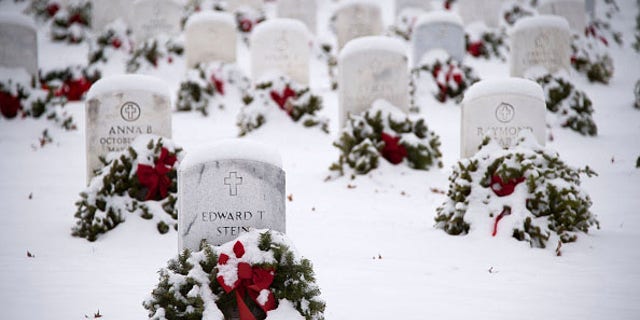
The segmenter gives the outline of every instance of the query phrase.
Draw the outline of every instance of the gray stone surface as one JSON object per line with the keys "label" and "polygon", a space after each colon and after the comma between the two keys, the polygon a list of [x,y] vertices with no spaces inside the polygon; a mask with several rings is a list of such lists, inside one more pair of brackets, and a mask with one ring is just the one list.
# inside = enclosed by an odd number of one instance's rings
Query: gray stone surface
{"label": "gray stone surface", "polygon": [[232,63],[236,61],[236,27],[234,18],[231,14],[219,12],[201,12],[193,15],[186,24],[185,29],[185,51],[187,67],[194,67],[196,64],[217,61]]}
{"label": "gray stone surface", "polygon": [[212,245],[219,245],[231,241],[250,228],[265,228],[286,232],[285,199],[285,173],[281,168],[270,163],[243,159],[208,159],[208,160],[190,165],[185,168],[181,166],[178,173],[179,250],[187,249],[198,250],[202,238]]}
{"label": "gray stone surface", "polygon": [[317,15],[317,5],[316,0],[277,0],[277,16],[281,18],[287,18],[296,19],[302,21],[312,33],[316,33]]}
{"label": "gray stone surface", "polygon": [[180,23],[183,9],[181,5],[174,0],[136,0],[133,4],[131,18],[131,27],[136,41],[144,41],[150,38],[156,37],[160,35],[175,36],[180,32]]}
{"label": "gray stone surface", "polygon": [[128,24],[131,22],[130,15],[132,13],[130,0],[92,0],[92,18],[91,22],[93,30],[99,32],[103,30],[105,26],[114,21],[119,19]]}
{"label": "gray stone surface", "polygon": [[368,3],[361,1],[347,2],[336,9],[335,16],[335,29],[337,36],[339,50],[349,41],[358,37],[380,35],[383,33],[383,21],[380,7],[374,3]]}
{"label": "gray stone surface", "polygon": [[466,53],[465,42],[465,33],[461,22],[457,22],[460,18],[455,13],[442,13],[439,15],[444,19],[438,19],[441,17],[435,17],[435,19],[420,19],[417,23],[412,35],[413,51],[413,65],[417,66],[424,55],[431,50],[436,49],[443,49],[454,59],[458,61],[462,61]]}
{"label": "gray stone surface", "polygon": [[396,0],[395,3],[395,13],[396,19],[403,9],[409,8],[420,9],[424,11],[428,11],[432,9],[432,7],[430,1],[422,0]]}
{"label": "gray stone surface", "polygon": [[[87,182],[93,177],[93,171],[101,167],[99,157],[111,152],[124,150],[138,136],[144,134],[154,134],[170,138],[172,134],[170,96],[168,91],[164,94],[154,91],[142,89],[145,85],[145,78],[151,77],[136,75],[123,75],[99,80],[118,83],[122,79],[134,79],[139,82],[139,87],[134,89],[127,86],[128,80],[122,80],[122,86],[114,86],[96,95],[92,95],[90,91],[86,106],[86,132]],[[148,82],[149,87],[155,86],[155,81]],[[98,85],[98,81],[94,86]]]}
{"label": "gray stone surface", "polygon": [[566,18],[571,29],[574,33],[582,34],[584,31],[587,23],[586,8],[585,0],[546,0],[539,3],[538,12],[541,14],[557,15]]}
{"label": "gray stone surface", "polygon": [[499,25],[501,17],[501,10],[504,0],[458,0],[457,3],[458,12],[462,18],[465,25],[468,25],[480,21],[485,23],[489,28],[497,28]]}
{"label": "gray stone surface", "polygon": [[13,17],[2,14],[0,17],[0,67],[13,68],[24,68],[31,76],[37,76],[38,72],[38,56],[37,33],[34,25],[28,21],[28,17]]}

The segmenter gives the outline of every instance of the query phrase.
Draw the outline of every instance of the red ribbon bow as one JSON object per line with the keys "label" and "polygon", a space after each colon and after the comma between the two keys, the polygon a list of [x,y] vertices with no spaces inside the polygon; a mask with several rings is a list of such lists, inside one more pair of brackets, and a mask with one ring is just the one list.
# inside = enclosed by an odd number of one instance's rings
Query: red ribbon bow
{"label": "red ribbon bow", "polygon": [[287,102],[291,97],[295,98],[296,96],[296,92],[289,87],[289,85],[287,85],[281,94],[274,90],[273,89],[270,93],[271,98],[275,101],[282,110],[285,110],[289,115],[291,112],[293,107],[287,106]]}
{"label": "red ribbon bow", "polygon": [[484,45],[482,41],[480,41],[470,42],[467,49],[468,53],[474,57],[478,57],[481,56],[484,51]]}
{"label": "red ribbon bow", "polygon": [[494,174],[491,179],[490,187],[496,195],[500,197],[507,196],[513,193],[516,186],[525,180],[525,177],[514,178],[507,181],[503,181],[500,175]]}
{"label": "red ribbon bow", "polygon": [[383,148],[382,153],[383,157],[391,163],[395,165],[401,163],[408,154],[406,149],[403,145],[399,143],[401,137],[394,137],[390,135],[383,132],[381,135],[381,138],[385,144]]}
{"label": "red ribbon bow", "polygon": [[85,92],[89,90],[91,86],[91,82],[84,77],[77,79],[71,80],[64,82],[62,86],[55,91],[55,96],[65,96],[68,101],[80,101]]}
{"label": "red ribbon bow", "polygon": [[[166,148],[162,148],[161,153],[154,167],[142,164],[138,164],[137,175],[140,184],[147,187],[148,191],[145,200],[149,200],[154,198],[159,199],[163,199],[167,196],[169,188],[171,184],[171,179],[167,176],[177,159],[175,155],[170,155]],[[155,196],[159,193],[160,197],[158,198]]]}
{"label": "red ribbon bow", "polygon": [[14,118],[22,108],[20,100],[17,96],[14,96],[9,93],[0,90],[0,113],[7,118]]}
{"label": "red ribbon bow", "polygon": [[211,75],[211,80],[215,86],[216,92],[221,93],[219,94],[224,95],[224,82],[220,79],[215,76],[216,75]]}
{"label": "red ribbon bow", "polygon": [[[275,309],[275,296],[269,289],[274,279],[275,272],[273,270],[251,265],[245,262],[239,262],[237,266],[237,272],[238,278],[234,284],[230,286],[226,284],[224,278],[221,274],[216,278],[218,282],[227,294],[235,290],[236,299],[240,316],[240,320],[256,320],[253,314],[245,303],[244,298],[248,295],[255,302],[266,312]],[[233,247],[234,254],[237,258],[241,258],[245,252],[243,244],[238,240]],[[229,259],[228,255],[223,253],[219,256],[218,265],[226,265]],[[263,291],[266,290],[266,301]]]}

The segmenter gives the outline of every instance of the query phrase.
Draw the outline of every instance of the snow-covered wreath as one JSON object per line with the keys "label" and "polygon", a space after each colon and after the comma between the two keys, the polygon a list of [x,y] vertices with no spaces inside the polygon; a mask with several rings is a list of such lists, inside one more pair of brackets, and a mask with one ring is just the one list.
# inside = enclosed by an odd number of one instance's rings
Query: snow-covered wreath
{"label": "snow-covered wreath", "polygon": [[162,64],[172,64],[176,58],[182,56],[184,49],[184,45],[176,39],[164,35],[160,35],[154,38],[150,38],[143,42],[136,45],[126,65],[126,71],[129,73],[136,73],[139,69],[148,70],[157,69]]}
{"label": "snow-covered wreath", "polygon": [[40,88],[40,86],[24,69],[0,68],[0,74],[5,76],[0,77],[0,112],[4,118],[9,119],[20,117],[44,118],[52,121],[61,127],[67,130],[75,130],[76,126],[71,115],[67,114],[63,107],[65,103],[64,99],[54,96],[53,92]]}
{"label": "snow-covered wreath", "polygon": [[250,90],[244,98],[245,107],[243,106],[238,116],[237,124],[240,129],[239,135],[243,136],[250,132],[259,128],[264,124],[268,122],[270,118],[274,118],[280,114],[284,113],[293,121],[301,124],[306,127],[318,127],[323,131],[328,133],[328,119],[317,114],[323,107],[321,96],[314,94],[308,86],[299,84],[285,76],[277,75],[266,76],[256,83],[254,89]]}
{"label": "snow-covered wreath", "polygon": [[66,5],[62,6],[59,1],[43,0],[32,0],[26,12],[32,14],[39,20],[46,21],[49,25],[51,38],[53,41],[64,42],[75,44],[84,41],[88,36],[91,20],[91,10],[92,8],[90,0],[77,0]]}
{"label": "snow-covered wreath", "polygon": [[330,165],[330,170],[337,172],[341,175],[345,175],[345,168],[353,170],[352,178],[357,174],[363,175],[378,167],[380,155],[394,165],[402,163],[414,169],[427,170],[434,166],[442,167],[439,136],[428,129],[424,119],[417,117],[409,117],[403,112],[384,100],[376,100],[371,108],[361,114],[350,114],[338,140],[333,143],[340,151],[340,156],[337,162]]}
{"label": "snow-covered wreath", "polygon": [[574,69],[580,73],[585,74],[590,82],[599,82],[607,85],[614,72],[614,63],[608,52],[609,40],[603,35],[603,31],[599,24],[591,23],[586,29],[584,35],[574,35],[573,41],[571,45],[572,51],[571,60],[571,64]]}
{"label": "snow-covered wreath", "polygon": [[562,127],[569,128],[583,135],[593,136],[597,136],[597,126],[592,116],[594,110],[592,106],[592,102],[584,91],[579,90],[572,84],[568,75],[562,71],[551,74],[541,69],[532,69],[526,73],[526,77],[535,81],[542,86],[545,95],[547,110],[554,114],[556,118],[556,122]]}
{"label": "snow-covered wreath", "polygon": [[126,220],[128,215],[137,215],[143,219],[155,222],[159,232],[163,234],[168,232],[172,228],[177,229],[177,210],[175,206],[177,199],[177,169],[179,162],[183,156],[182,149],[176,146],[171,140],[153,135],[141,135],[132,142],[131,146],[121,152],[112,152],[102,159],[104,167],[96,171],[96,176],[92,178],[89,185],[80,195],[80,200],[76,202],[77,210],[75,214],[76,224],[72,229],[72,235],[78,237],[85,238],[90,241],[95,241],[99,235],[113,229]]}
{"label": "snow-covered wreath", "polygon": [[451,235],[464,235],[474,231],[500,237],[513,237],[520,241],[527,241],[532,247],[545,248],[549,241],[565,243],[576,241],[579,233],[587,233],[590,227],[600,225],[590,210],[592,202],[589,196],[581,187],[581,173],[589,176],[596,175],[588,166],[582,169],[573,168],[564,163],[557,153],[540,146],[530,132],[522,131],[517,144],[514,148],[506,150],[488,139],[475,156],[460,160],[453,168],[446,202],[437,209],[435,226]]}
{"label": "snow-covered wreath", "polygon": [[101,78],[101,72],[92,67],[84,67],[80,65],[75,65],[60,69],[50,70],[40,75],[40,81],[42,88],[53,92],[54,96],[59,97],[64,97],[68,101],[80,101],[86,92],[90,89],[91,85]]}
{"label": "snow-covered wreath", "polygon": [[494,29],[490,29],[480,25],[475,28],[467,28],[465,38],[466,49],[468,54],[474,57],[479,57],[487,59],[499,58],[502,61],[506,61],[508,50],[505,38],[507,38],[506,29],[502,28]]}
{"label": "snow-covered wreath", "polygon": [[200,112],[206,117],[209,113],[209,106],[213,105],[221,109],[225,108],[223,97],[228,96],[238,97],[238,103],[247,92],[250,86],[250,81],[238,67],[234,64],[219,62],[212,62],[208,63],[202,63],[187,71],[186,79],[180,84],[177,96],[177,111],[190,111],[195,110]]}
{"label": "snow-covered wreath", "polygon": [[113,55],[117,52],[121,52],[128,55],[132,53],[134,49],[133,42],[131,38],[131,32],[125,23],[121,20],[117,20],[107,25],[102,32],[95,37],[93,37],[89,43],[89,52],[88,57],[89,65],[99,65],[106,64]]}
{"label": "snow-covered wreath", "polygon": [[444,103],[449,99],[454,99],[457,103],[461,101],[465,90],[474,83],[480,80],[472,68],[461,63],[451,58],[449,54],[443,50],[437,49],[429,52],[423,57],[419,65],[412,70],[412,81],[419,82],[422,75],[424,74],[433,79],[432,85],[434,97],[440,102]]}
{"label": "snow-covered wreath", "polygon": [[211,246],[203,241],[199,251],[193,252],[186,249],[176,259],[170,260],[167,267],[160,270],[159,282],[149,298],[142,304],[149,312],[149,318],[158,320],[175,319],[194,319],[219,320],[236,318],[242,320],[268,319],[295,320],[324,320],[325,303],[319,299],[320,291],[315,282],[313,268],[310,261],[300,257],[293,249],[293,245],[284,234],[275,231],[261,230],[252,230],[241,235],[235,240],[219,246]]}

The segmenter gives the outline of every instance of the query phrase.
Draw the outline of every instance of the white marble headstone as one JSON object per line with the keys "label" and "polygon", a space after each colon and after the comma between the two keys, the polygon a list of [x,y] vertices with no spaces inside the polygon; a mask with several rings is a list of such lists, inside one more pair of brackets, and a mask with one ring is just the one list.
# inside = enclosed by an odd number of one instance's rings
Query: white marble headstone
{"label": "white marble headstone", "polygon": [[218,245],[231,241],[251,228],[264,229],[271,229],[282,232],[286,232],[285,181],[285,173],[282,168],[281,158],[278,152],[262,144],[245,139],[224,140],[206,149],[188,153],[178,169],[178,217],[179,250],[185,249],[198,250],[200,243],[204,238],[209,244]]}
{"label": "white marble headstone", "polygon": [[86,132],[87,182],[93,177],[93,172],[101,167],[99,157],[111,152],[124,150],[138,136],[144,134],[153,134],[170,138],[172,133],[170,92],[166,83],[161,79],[145,75],[127,74],[103,78],[93,84],[87,95],[86,108]]}
{"label": "white marble headstone", "polygon": [[510,32],[510,76],[523,77],[526,71],[533,67],[544,67],[549,72],[553,73],[561,69],[570,70],[571,40],[571,34],[568,23],[564,18],[558,16],[540,15],[539,16],[527,17],[518,20]]}
{"label": "white marble headstone", "polygon": [[418,66],[422,58],[426,53],[434,49],[444,49],[454,60],[463,61],[466,52],[465,41],[465,33],[460,16],[454,13],[445,11],[433,11],[424,15],[417,21],[412,35],[413,53],[412,57],[414,66]]}
{"label": "white marble headstone", "polygon": [[342,48],[345,44],[351,40],[359,37],[381,35],[383,32],[383,21],[380,6],[374,3],[361,0],[352,0],[339,5],[335,11],[335,30],[337,35],[338,47]]}
{"label": "white marble headstone", "polygon": [[232,12],[239,8],[243,7],[247,7],[251,8],[255,10],[262,11],[264,8],[263,0],[227,0],[227,11]]}
{"label": "white marble headstone", "polygon": [[109,23],[119,19],[127,24],[131,24],[130,14],[132,13],[130,0],[92,0],[92,19],[91,21],[92,29],[98,32],[102,31]]}
{"label": "white marble headstone", "polygon": [[457,10],[465,24],[468,25],[478,21],[484,22],[489,28],[497,28],[500,22],[502,5],[504,0],[457,0]]}
{"label": "white marble headstone", "polygon": [[545,0],[540,3],[538,7],[538,12],[541,14],[552,15],[556,15],[566,18],[571,29],[575,33],[582,34],[587,26],[586,5],[585,0]]}
{"label": "white marble headstone", "polygon": [[409,8],[419,9],[425,11],[430,11],[432,8],[430,1],[424,0],[396,0],[395,3],[395,14],[396,18],[402,11],[403,10]]}
{"label": "white marble headstone", "polygon": [[476,153],[484,138],[488,136],[505,148],[512,147],[517,141],[518,133],[523,130],[531,131],[541,145],[545,145],[546,127],[545,119],[546,113],[545,97],[541,87],[535,82],[527,79],[517,78],[504,78],[479,81],[471,86],[465,93],[462,103],[461,126],[461,158],[471,157]]}
{"label": "white marble headstone", "polygon": [[277,18],[279,19],[270,19],[257,25],[251,35],[251,62],[252,78],[254,82],[259,80],[264,74],[280,73],[285,75],[297,82],[305,85],[309,83],[309,71],[310,43],[311,39],[310,34],[304,23],[297,20],[291,19]]}
{"label": "white marble headstone", "polygon": [[585,7],[586,11],[593,20],[595,17],[596,11],[595,0],[586,0]]}
{"label": "white marble headstone", "polygon": [[316,0],[277,0],[277,16],[280,18],[288,18],[300,20],[305,24],[312,33],[316,33],[317,15],[317,5]]}
{"label": "white marble headstone", "polygon": [[345,124],[348,114],[357,114],[369,109],[375,100],[383,99],[405,112],[409,112],[409,83],[408,60],[406,56],[405,44],[401,40],[383,36],[369,36],[355,39],[349,42],[340,52],[338,63],[339,115],[339,124],[341,129]]}
{"label": "white marble headstone", "polygon": [[176,0],[135,0],[133,3],[131,19],[131,27],[136,41],[144,41],[162,34],[170,36],[176,36],[180,31],[180,25],[183,8]]}
{"label": "white marble headstone", "polygon": [[204,63],[214,61],[219,61],[231,63],[236,61],[236,26],[234,18],[231,14],[223,12],[207,11],[203,11],[194,14],[188,19],[185,25],[185,51],[187,66],[189,69],[199,63]]}
{"label": "white marble headstone", "polygon": [[32,76],[37,77],[38,71],[38,53],[37,30],[35,24],[29,17],[18,15],[0,14],[0,67],[13,68],[23,68]]}

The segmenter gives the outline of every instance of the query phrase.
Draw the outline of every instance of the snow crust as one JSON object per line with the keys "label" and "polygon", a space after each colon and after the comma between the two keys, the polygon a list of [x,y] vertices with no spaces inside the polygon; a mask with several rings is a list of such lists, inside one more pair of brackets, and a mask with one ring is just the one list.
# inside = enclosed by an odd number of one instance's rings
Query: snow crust
{"label": "snow crust", "polygon": [[29,83],[32,77],[26,69],[22,68],[9,68],[4,66],[0,66],[0,82],[7,82],[11,81],[17,83]]}
{"label": "snow crust", "polygon": [[404,43],[398,39],[384,36],[368,36],[364,37],[359,37],[348,42],[341,51],[338,59],[343,60],[354,54],[370,51],[381,51],[394,52],[401,55],[406,55],[406,47]]}
{"label": "snow crust", "polygon": [[498,78],[483,80],[475,83],[465,92],[464,96],[463,103],[470,101],[482,96],[486,96],[498,94],[514,94],[525,95],[545,102],[545,96],[542,87],[534,81],[522,78],[510,77]]}
{"label": "snow crust", "polygon": [[524,30],[536,28],[546,28],[550,27],[565,30],[570,33],[570,29],[568,21],[564,18],[559,16],[553,15],[537,15],[523,18],[517,21],[513,27],[509,32],[510,35]]}
{"label": "snow crust", "polygon": [[268,33],[275,33],[279,32],[283,30],[292,30],[296,32],[305,34],[308,38],[311,35],[308,29],[304,23],[300,21],[295,19],[285,18],[276,18],[267,20],[257,25],[254,29],[251,34],[251,38],[253,39],[261,37]]}
{"label": "snow crust", "polygon": [[573,2],[577,4],[580,4],[586,7],[586,1],[584,0],[540,0],[538,4],[538,6],[542,6],[548,4],[558,3],[562,3]]}
{"label": "snow crust", "polygon": [[442,23],[446,23],[458,25],[463,28],[463,21],[461,17],[456,13],[448,11],[441,10],[432,11],[427,13],[422,16],[417,20],[415,25],[418,26],[423,24]]}
{"label": "snow crust", "polygon": [[204,11],[198,12],[190,16],[187,21],[185,25],[185,29],[189,29],[191,26],[199,24],[214,22],[220,22],[236,26],[235,25],[235,20],[233,16],[229,13],[210,10],[212,11]]}
{"label": "snow crust", "polygon": [[0,24],[14,24],[19,25],[30,28],[36,31],[37,29],[35,22],[32,20],[27,16],[20,14],[10,14],[5,12],[1,12],[3,13],[0,13]]}
{"label": "snow crust", "polygon": [[226,139],[217,142],[204,149],[188,153],[184,160],[180,164],[179,170],[185,170],[189,168],[209,161],[222,160],[252,160],[267,163],[282,168],[282,160],[281,156],[277,150],[265,144],[247,139]]}
{"label": "snow crust", "polygon": [[379,8],[381,7],[376,3],[371,1],[365,0],[348,0],[346,1],[342,1],[339,3],[334,7],[334,11],[339,11],[345,8],[357,5],[361,6],[365,6]]}
{"label": "snow crust", "polygon": [[93,84],[87,94],[86,100],[88,100],[98,96],[117,91],[149,91],[160,95],[171,96],[168,85],[162,79],[152,76],[137,74],[123,74],[119,75],[115,75],[103,78]]}

